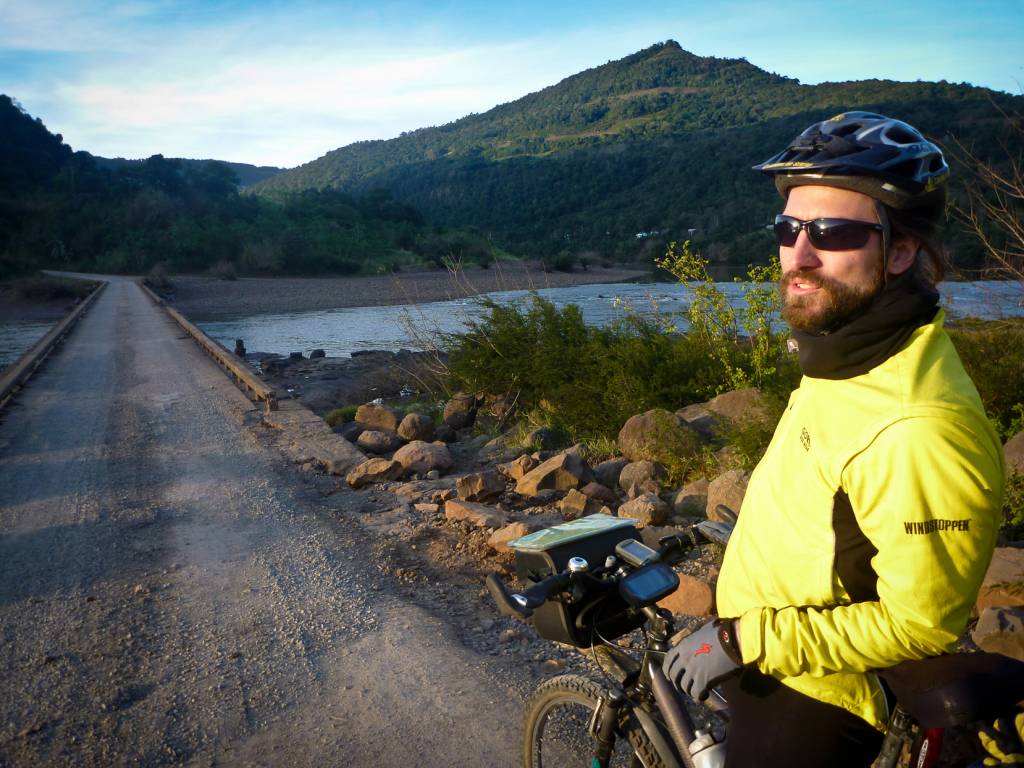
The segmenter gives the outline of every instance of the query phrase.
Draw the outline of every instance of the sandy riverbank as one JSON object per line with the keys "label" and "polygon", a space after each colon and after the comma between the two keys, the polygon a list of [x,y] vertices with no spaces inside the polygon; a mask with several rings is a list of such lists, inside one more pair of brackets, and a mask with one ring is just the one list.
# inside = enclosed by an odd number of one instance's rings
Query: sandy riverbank
{"label": "sandy riverbank", "polygon": [[536,265],[516,262],[493,269],[474,269],[454,275],[442,270],[406,271],[392,275],[333,278],[244,278],[229,282],[205,277],[174,277],[175,293],[172,304],[192,319],[207,320],[243,315],[321,310],[350,307],[413,304],[447,300],[496,291],[564,287],[586,284],[622,282],[650,275],[647,271],[593,267],[586,271],[545,273]]}

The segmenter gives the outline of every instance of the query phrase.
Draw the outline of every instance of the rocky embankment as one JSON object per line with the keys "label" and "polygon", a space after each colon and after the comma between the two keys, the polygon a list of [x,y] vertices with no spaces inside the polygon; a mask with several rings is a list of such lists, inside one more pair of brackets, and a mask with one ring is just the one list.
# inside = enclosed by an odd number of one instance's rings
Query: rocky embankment
{"label": "rocky embankment", "polygon": [[[422,537],[427,529],[442,536],[428,551],[434,567],[468,569],[479,575],[495,569],[510,576],[514,569],[509,542],[534,530],[598,512],[633,519],[643,541],[656,547],[658,539],[705,519],[722,519],[740,508],[750,474],[738,467],[726,438],[739,424],[759,421],[768,428],[773,426],[767,401],[756,389],[729,392],[676,412],[654,410],[633,416],[621,427],[616,444],[620,455],[592,461],[583,445],[557,449],[554,433],[542,428],[525,434],[516,428],[502,432],[510,406],[504,399],[459,393],[448,401],[438,425],[425,414],[400,412],[374,402],[360,405],[353,420],[334,429],[368,458],[344,470],[347,485],[393,501],[392,512],[404,517],[408,530]],[[1010,544],[998,547],[977,603],[977,619],[964,643],[1024,659],[1024,548]],[[356,370],[372,370],[375,383],[388,371],[390,389],[409,384],[400,374],[414,363],[430,363],[413,353],[367,353],[346,363],[295,359],[286,364],[302,399],[324,411],[327,400],[309,367],[347,369],[333,381],[357,380]],[[708,551],[680,567],[681,588],[662,602],[687,626],[714,612],[714,590],[720,553]],[[666,467],[676,460],[714,451],[718,473],[677,487],[669,482]],[[1024,435],[1019,435],[1005,446],[1008,465],[1024,472]],[[351,396],[331,402],[353,402]]]}

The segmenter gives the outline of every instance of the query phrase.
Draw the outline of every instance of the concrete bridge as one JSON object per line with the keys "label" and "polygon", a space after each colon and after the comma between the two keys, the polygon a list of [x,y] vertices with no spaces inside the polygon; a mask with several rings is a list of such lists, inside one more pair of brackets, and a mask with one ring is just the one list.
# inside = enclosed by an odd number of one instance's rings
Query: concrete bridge
{"label": "concrete bridge", "polygon": [[328,507],[255,427],[258,408],[132,280],[114,278],[72,332],[0,417],[0,765],[96,765],[497,766],[518,764],[521,695],[509,688],[509,670],[459,644],[449,621],[419,601],[401,597],[372,565],[373,538],[358,521],[359,494],[340,490]]}

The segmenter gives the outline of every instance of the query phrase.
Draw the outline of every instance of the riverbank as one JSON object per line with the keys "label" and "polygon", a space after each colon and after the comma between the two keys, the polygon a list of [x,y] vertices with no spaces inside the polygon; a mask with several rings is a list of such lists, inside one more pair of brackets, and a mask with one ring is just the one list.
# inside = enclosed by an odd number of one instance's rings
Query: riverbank
{"label": "riverbank", "polygon": [[173,305],[192,320],[214,320],[234,316],[323,310],[339,308],[417,304],[456,299],[497,291],[568,287],[577,285],[620,282],[649,277],[649,270],[593,267],[585,271],[545,273],[537,263],[507,262],[490,269],[473,269],[455,274],[442,270],[411,270],[389,275],[321,278],[244,278],[228,281],[205,277],[174,277]]}

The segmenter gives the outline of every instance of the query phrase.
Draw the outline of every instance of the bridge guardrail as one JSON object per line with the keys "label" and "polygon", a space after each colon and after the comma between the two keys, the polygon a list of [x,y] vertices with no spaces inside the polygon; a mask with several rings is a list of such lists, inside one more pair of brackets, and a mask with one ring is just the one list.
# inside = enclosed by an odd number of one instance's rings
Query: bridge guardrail
{"label": "bridge guardrail", "polygon": [[27,381],[43,362],[50,353],[70,331],[84,313],[107,285],[107,281],[98,281],[98,286],[65,317],[0,375],[0,408],[6,405],[9,400]]}
{"label": "bridge guardrail", "polygon": [[224,369],[251,392],[256,399],[265,401],[268,412],[278,410],[278,402],[275,390],[259,379],[243,364],[238,361],[234,355],[217,342],[208,336],[179,312],[171,307],[140,280],[138,284],[158,306],[163,307],[175,322],[192,337],[194,341]]}

